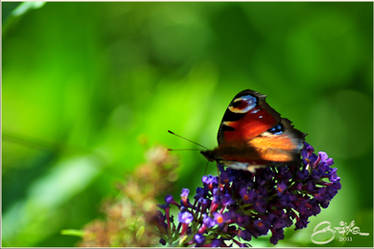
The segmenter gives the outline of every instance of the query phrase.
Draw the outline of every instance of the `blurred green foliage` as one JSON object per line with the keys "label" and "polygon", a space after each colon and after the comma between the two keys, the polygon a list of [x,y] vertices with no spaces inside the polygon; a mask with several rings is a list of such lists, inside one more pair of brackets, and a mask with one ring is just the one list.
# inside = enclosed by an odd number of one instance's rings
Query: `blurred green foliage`
{"label": "blurred green foliage", "polygon": [[[115,183],[124,181],[139,163],[144,161],[144,151],[151,145],[162,144],[172,148],[190,148],[190,144],[167,134],[168,128],[212,148],[216,145],[216,135],[220,121],[228,104],[236,93],[247,88],[266,94],[268,103],[284,116],[292,120],[297,128],[308,134],[307,139],[316,149],[326,151],[335,161],[343,187],[329,207],[311,220],[308,228],[300,231],[287,230],[285,239],[277,246],[313,246],[310,236],[315,225],[326,219],[337,227],[341,220],[348,222],[354,219],[363,232],[370,232],[370,237],[354,236],[351,242],[340,242],[337,238],[327,246],[372,246],[373,221],[373,170],[372,45],[373,40],[372,3],[98,3],[74,3],[70,2],[21,7],[18,3],[2,3],[3,22],[2,147],[2,232],[3,246],[74,246],[80,238],[60,234],[62,229],[80,229],[87,223],[100,216],[100,205],[104,199],[116,195]],[[196,152],[181,152],[180,156],[179,181],[169,192],[177,196],[182,187],[195,188],[199,183],[207,161]],[[270,246],[266,239],[254,241],[253,246]],[[208,171],[215,173],[214,164],[209,164]]]}

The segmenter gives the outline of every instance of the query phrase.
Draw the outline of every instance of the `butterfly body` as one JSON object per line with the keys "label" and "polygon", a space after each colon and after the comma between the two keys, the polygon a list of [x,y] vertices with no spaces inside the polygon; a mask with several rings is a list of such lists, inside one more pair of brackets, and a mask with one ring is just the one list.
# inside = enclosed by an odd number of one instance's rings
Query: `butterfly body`
{"label": "butterfly body", "polygon": [[273,163],[285,163],[297,160],[304,141],[305,134],[294,128],[289,120],[281,117],[280,114],[268,105],[265,100],[266,96],[257,92],[250,90],[244,90],[237,94],[230,103],[221,122],[218,134],[218,147],[212,150],[201,151],[201,154],[206,157],[209,161],[215,161],[220,162],[231,168],[247,170],[251,171],[259,166],[264,166]]}

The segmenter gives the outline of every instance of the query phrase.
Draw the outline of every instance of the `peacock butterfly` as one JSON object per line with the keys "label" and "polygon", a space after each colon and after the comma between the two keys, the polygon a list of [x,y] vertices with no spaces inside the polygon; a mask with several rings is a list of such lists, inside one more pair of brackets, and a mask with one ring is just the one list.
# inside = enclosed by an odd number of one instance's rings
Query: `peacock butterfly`
{"label": "peacock butterfly", "polygon": [[199,152],[210,161],[216,161],[223,164],[227,167],[254,172],[256,168],[261,167],[275,163],[287,163],[299,160],[300,156],[300,151],[303,145],[305,134],[294,128],[289,119],[281,118],[280,114],[268,105],[265,100],[266,96],[255,91],[251,90],[245,90],[238,93],[230,103],[223,117],[218,132],[218,147],[212,150],[204,150]]}

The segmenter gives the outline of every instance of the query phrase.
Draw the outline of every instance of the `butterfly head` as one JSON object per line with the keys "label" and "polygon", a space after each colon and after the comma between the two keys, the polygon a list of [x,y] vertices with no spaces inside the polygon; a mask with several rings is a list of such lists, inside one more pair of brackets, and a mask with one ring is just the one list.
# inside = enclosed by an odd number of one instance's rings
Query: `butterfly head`
{"label": "butterfly head", "polygon": [[200,151],[200,152],[207,160],[211,162],[216,161],[216,155],[215,150],[203,150],[205,151]]}

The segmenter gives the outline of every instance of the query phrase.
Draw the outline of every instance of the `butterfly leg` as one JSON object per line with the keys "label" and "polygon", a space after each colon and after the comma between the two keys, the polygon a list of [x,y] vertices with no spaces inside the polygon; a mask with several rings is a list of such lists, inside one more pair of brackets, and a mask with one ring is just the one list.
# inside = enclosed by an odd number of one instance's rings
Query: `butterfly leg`
{"label": "butterfly leg", "polygon": [[221,179],[220,175],[221,177],[220,172],[218,165],[217,164],[217,168],[216,166],[217,170],[218,184],[220,187],[221,185]]}

